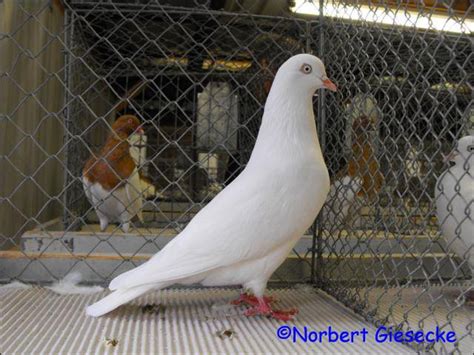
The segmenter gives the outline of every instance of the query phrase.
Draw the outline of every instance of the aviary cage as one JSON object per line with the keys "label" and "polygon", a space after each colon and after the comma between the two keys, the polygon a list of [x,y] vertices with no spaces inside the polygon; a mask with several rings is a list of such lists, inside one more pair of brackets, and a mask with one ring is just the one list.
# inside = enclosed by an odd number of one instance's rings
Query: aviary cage
{"label": "aviary cage", "polygon": [[[314,16],[286,12],[276,17],[255,13],[245,2],[141,1],[65,1],[64,31],[57,36],[66,61],[59,71],[51,73],[61,80],[65,104],[52,115],[60,121],[65,140],[53,158],[59,160],[64,180],[61,190],[46,199],[62,208],[55,220],[45,221],[33,213],[26,217],[27,223],[9,235],[1,234],[0,279],[45,282],[56,280],[73,270],[80,270],[90,283],[106,283],[114,276],[143,262],[177,234],[201,208],[240,172],[249,158],[273,75],[281,63],[295,53],[313,52],[322,58],[339,89],[337,94],[320,93],[314,99],[321,142],[333,183],[327,203],[317,220],[272,279],[285,285],[306,282],[319,287],[371,321],[404,329],[426,329],[435,325],[457,332],[459,340],[453,345],[437,345],[436,351],[459,351],[472,346],[472,328],[466,316],[466,295],[472,288],[472,271],[467,262],[458,258],[445,243],[437,224],[433,188],[440,173],[449,166],[441,160],[453,147],[458,138],[473,130],[472,104],[472,6],[437,3],[431,6],[414,5],[410,2],[295,2],[293,10],[310,13]],[[116,225],[100,233],[94,211],[85,198],[80,178],[85,159],[101,144],[112,123],[121,113],[134,113],[144,124],[146,137],[133,139],[133,153],[142,177],[145,223],[135,222],[131,231],[125,235]],[[4,115],[4,125],[15,125],[16,113],[13,109]],[[0,204],[16,207],[12,194],[6,191]],[[13,143],[3,156],[6,162],[17,147]],[[435,29],[438,18],[445,18],[445,28]],[[395,17],[404,15],[406,22],[393,25]],[[418,350],[429,349],[431,344],[418,344]],[[40,190],[41,182],[29,177]],[[41,102],[34,88],[30,94]],[[392,25],[384,24],[385,17],[392,21]],[[14,32],[6,37],[14,41]]]}

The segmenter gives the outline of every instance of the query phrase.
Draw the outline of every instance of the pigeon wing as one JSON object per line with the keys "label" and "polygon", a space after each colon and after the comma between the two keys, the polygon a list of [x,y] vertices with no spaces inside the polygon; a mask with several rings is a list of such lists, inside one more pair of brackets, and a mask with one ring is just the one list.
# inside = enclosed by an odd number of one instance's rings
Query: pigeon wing
{"label": "pigeon wing", "polygon": [[136,167],[130,176],[129,176],[125,185],[126,197],[126,207],[131,217],[136,215],[143,224],[143,217],[142,213],[143,203],[143,199],[141,186],[139,174]]}
{"label": "pigeon wing", "polygon": [[[277,233],[283,229],[270,221],[275,221],[275,216],[265,216],[265,211],[276,211],[266,206],[275,200],[267,197],[269,189],[263,188],[261,182],[265,180],[264,175],[257,178],[249,178],[244,182],[241,175],[235,180],[196,215],[184,230],[146,263],[115,278],[110,285],[110,289],[114,290],[156,283],[182,280],[217,268],[232,265],[246,260],[259,258],[264,256],[288,240],[280,238],[262,238],[261,235],[272,235],[272,231],[287,238],[288,232]],[[269,185],[267,180],[264,185]]]}
{"label": "pigeon wing", "polygon": [[[474,243],[474,182],[472,177],[461,169],[454,167],[444,172],[437,181],[435,192],[438,222],[441,228],[449,248],[461,257],[465,257],[468,250]],[[471,247],[471,254],[468,258],[470,263],[474,266],[474,258]]]}

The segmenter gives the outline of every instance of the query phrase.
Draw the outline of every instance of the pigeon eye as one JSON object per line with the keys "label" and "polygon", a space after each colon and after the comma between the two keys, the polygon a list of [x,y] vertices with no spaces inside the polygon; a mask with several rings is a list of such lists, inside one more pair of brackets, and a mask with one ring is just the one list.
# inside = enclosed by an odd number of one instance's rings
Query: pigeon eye
{"label": "pigeon eye", "polygon": [[303,64],[301,68],[301,71],[305,74],[310,74],[312,71],[312,67],[308,64]]}
{"label": "pigeon eye", "polygon": [[474,145],[469,145],[471,146],[468,146],[467,150],[470,152],[474,152]]}

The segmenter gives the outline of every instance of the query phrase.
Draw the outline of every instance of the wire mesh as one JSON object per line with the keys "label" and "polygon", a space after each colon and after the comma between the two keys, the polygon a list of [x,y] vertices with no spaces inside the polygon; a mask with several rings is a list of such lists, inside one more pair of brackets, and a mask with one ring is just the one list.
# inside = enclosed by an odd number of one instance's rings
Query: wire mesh
{"label": "wire mesh", "polygon": [[[333,180],[330,196],[321,216],[318,284],[341,301],[373,321],[400,329],[429,329],[435,326],[456,331],[460,340],[454,347],[447,345],[415,344],[418,351],[433,350],[437,352],[469,351],[471,327],[463,316],[465,302],[472,297],[472,265],[469,261],[474,233],[473,216],[468,207],[472,202],[472,196],[463,201],[466,209],[458,221],[465,234],[457,230],[455,239],[464,238],[463,254],[456,253],[452,243],[440,232],[435,201],[435,188],[440,174],[450,166],[442,160],[456,145],[458,139],[472,131],[472,37],[469,31],[458,33],[442,32],[413,27],[420,19],[434,17],[443,12],[442,7],[418,7],[416,18],[412,16],[408,26],[387,26],[370,20],[377,14],[379,23],[385,17],[410,16],[412,3],[391,2],[370,7],[364,1],[343,3],[325,2],[321,11],[330,13],[313,30],[314,36],[321,36],[323,44],[322,54],[330,77],[334,78],[340,89],[337,95],[327,95],[324,102],[325,134],[324,154]],[[465,26],[470,10],[458,14],[453,10],[448,17]],[[472,184],[472,167],[471,178],[464,179],[465,183]],[[355,21],[349,21],[355,14],[360,17]]]}
{"label": "wire mesh", "polygon": [[[16,4],[22,17],[28,18],[50,37],[60,41],[65,55],[65,64],[56,75],[63,85],[65,106],[55,115],[61,119],[64,136],[61,152],[53,158],[61,158],[61,168],[64,179],[63,189],[50,199],[61,204],[60,224],[57,219],[46,222],[35,217],[25,217],[32,222],[7,239],[6,249],[18,249],[25,261],[20,268],[11,268],[5,272],[5,279],[58,279],[74,269],[81,268],[93,282],[106,282],[125,269],[135,266],[160,249],[173,236],[180,232],[194,215],[244,168],[254,144],[266,96],[277,68],[289,57],[304,50],[306,43],[306,21],[295,18],[262,16],[236,12],[214,11],[216,4],[185,2],[172,6],[155,1],[64,1],[65,11],[64,30],[55,35],[46,31],[40,19],[51,10],[50,4],[32,6]],[[123,114],[135,114],[143,124],[145,136],[130,136],[131,153],[138,168],[139,186],[135,188],[143,200],[143,220],[132,219],[132,231],[121,241],[124,223],[110,223],[108,231],[100,231],[98,214],[86,197],[83,181],[84,166],[89,157],[98,155],[112,129],[112,123]],[[290,263],[296,265],[293,271],[282,270],[276,274],[276,281],[295,281],[308,279],[311,238],[308,234],[305,243],[295,250]],[[104,269],[95,258],[105,257],[115,257],[115,265]],[[54,263],[56,257],[68,257],[67,267],[57,267]],[[118,187],[110,195],[120,203]],[[14,114],[6,118],[14,125]],[[6,36],[13,41],[15,33]]]}
{"label": "wire mesh", "polygon": [[[286,264],[275,273],[273,281],[314,283],[372,321],[405,329],[431,329],[433,325],[456,332],[459,340],[451,347],[445,344],[410,344],[420,351],[463,352],[471,345],[472,327],[462,316],[472,295],[472,244],[463,240],[465,252],[461,256],[440,229],[435,194],[438,179],[450,165],[442,159],[455,147],[459,138],[473,131],[472,90],[472,6],[466,2],[436,2],[429,4],[395,1],[296,1],[279,16],[260,14],[271,2],[210,1],[69,1],[64,3],[64,27],[55,34],[41,21],[52,8],[48,2],[33,6],[23,1],[15,5],[21,19],[17,27],[2,36],[23,56],[39,62],[56,42],[64,55],[64,65],[54,72],[39,63],[42,72],[60,83],[64,105],[55,111],[44,107],[47,80],[30,89],[20,88],[16,58],[1,77],[45,109],[37,129],[47,117],[59,123],[54,134],[64,136],[59,149],[53,153],[42,148],[44,140],[20,128],[19,111],[26,99],[19,99],[2,117],[3,128],[18,131],[18,140],[8,143],[0,158],[19,173],[16,185],[1,196],[0,207],[12,209],[25,221],[12,232],[0,234],[3,252],[1,279],[37,281],[61,278],[72,270],[81,269],[92,282],[106,282],[116,275],[143,262],[186,226],[192,217],[243,170],[252,150],[275,71],[290,55],[312,51],[325,61],[329,77],[339,85],[337,94],[318,93],[314,100],[321,145],[333,181],[328,199],[315,224],[296,247]],[[111,223],[105,231],[100,231],[98,214],[86,197],[83,182],[83,167],[90,156],[97,155],[110,133],[115,119],[128,113],[137,116],[143,125],[145,136],[133,135],[128,139],[139,183],[134,187],[143,205],[143,217]],[[44,192],[44,177],[22,171],[14,156],[25,138],[32,139],[36,148],[44,150],[45,158],[39,164],[38,171],[52,159],[59,164],[55,171],[65,177],[60,191],[44,193],[47,204],[34,212],[22,210],[14,196],[25,180]],[[35,54],[23,48],[18,35],[30,20],[48,40]],[[472,200],[468,201],[459,225],[473,228]],[[53,221],[44,220],[43,212],[55,205],[58,212]],[[459,180],[472,181],[472,167]],[[131,222],[131,229],[124,231],[124,222]],[[454,240],[463,238],[459,230]],[[6,260],[17,253],[15,261]]]}

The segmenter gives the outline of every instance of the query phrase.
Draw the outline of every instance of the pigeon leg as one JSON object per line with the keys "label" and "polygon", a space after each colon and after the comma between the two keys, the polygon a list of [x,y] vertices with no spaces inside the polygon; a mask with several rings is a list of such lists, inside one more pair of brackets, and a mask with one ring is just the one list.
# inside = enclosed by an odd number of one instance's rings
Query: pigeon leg
{"label": "pigeon leg", "polygon": [[102,213],[97,211],[97,215],[99,216],[100,226],[101,233],[102,232],[106,232],[105,231],[109,223],[109,221],[107,217],[103,214]]}
{"label": "pigeon leg", "polygon": [[128,233],[130,227],[130,223],[128,222],[124,223],[121,226],[121,228],[124,233]]}
{"label": "pigeon leg", "polygon": [[[233,305],[239,305],[243,304],[248,305],[253,307],[258,305],[258,298],[255,296],[244,292],[243,291],[238,298],[230,302]],[[268,296],[270,297],[263,296],[263,298],[266,303],[270,303],[277,302],[277,301],[274,297]]]}
{"label": "pigeon leg", "polygon": [[130,216],[126,209],[121,213],[120,218],[121,224],[121,228],[124,233],[128,233],[130,226]]}
{"label": "pigeon leg", "polygon": [[255,306],[245,311],[244,315],[248,317],[259,315],[270,317],[278,320],[287,321],[293,320],[294,316],[298,313],[298,309],[282,310],[276,310],[272,309],[269,302],[266,302],[263,297],[258,299],[258,305]]}

